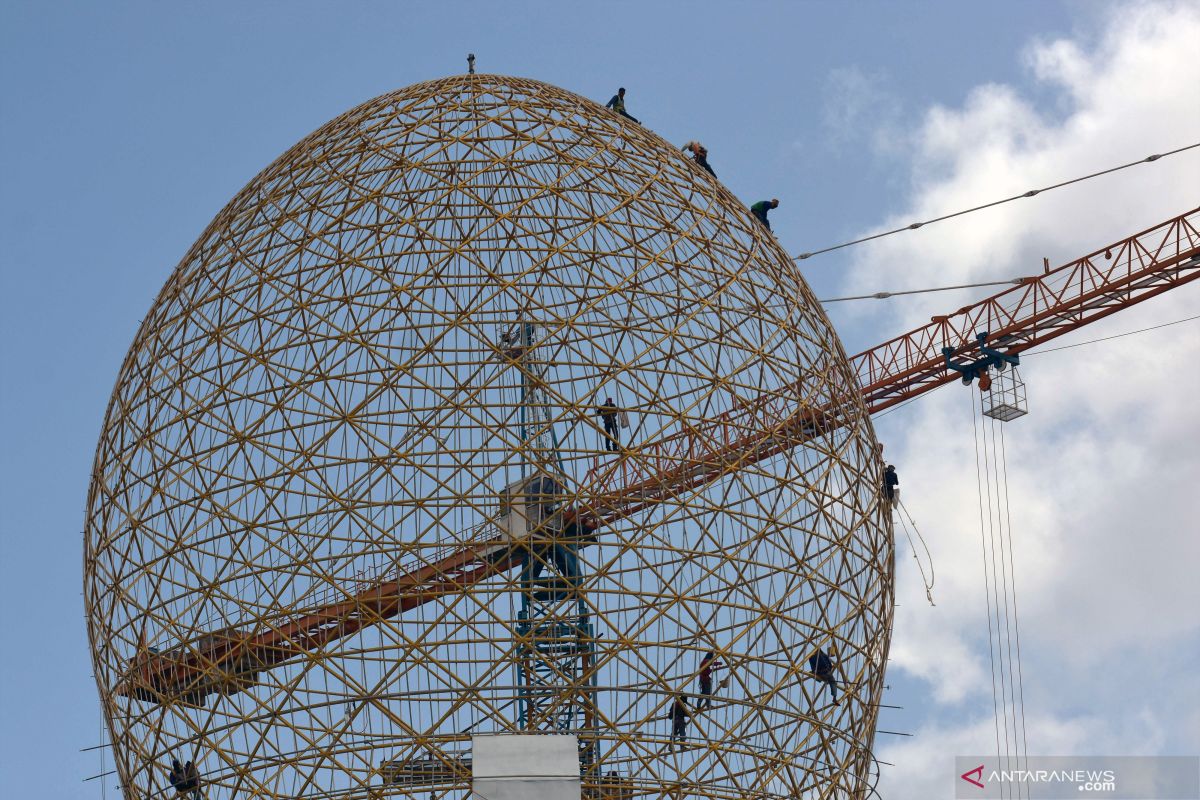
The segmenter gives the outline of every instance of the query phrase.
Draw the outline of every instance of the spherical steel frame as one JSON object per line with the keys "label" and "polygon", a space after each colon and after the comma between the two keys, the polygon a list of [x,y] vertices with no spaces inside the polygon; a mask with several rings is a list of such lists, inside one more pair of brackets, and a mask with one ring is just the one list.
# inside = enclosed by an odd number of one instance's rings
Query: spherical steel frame
{"label": "spherical steel frame", "polygon": [[[475,580],[444,573],[438,594],[394,615],[360,601],[384,577],[432,563],[496,534],[501,491],[552,462],[564,485],[554,512],[602,522],[565,546],[580,563],[581,584],[549,599],[576,602],[580,672],[560,679],[582,712],[571,731],[595,748],[583,771],[585,797],[864,797],[871,793],[873,740],[891,627],[893,550],[890,516],[881,505],[877,443],[841,344],[794,263],[730,191],[654,133],[579,96],[533,80],[469,74],[423,83],[371,100],[316,130],[256,177],[219,213],[169,278],[141,326],[121,369],[98,444],[86,519],[84,588],[95,675],[126,796],[168,797],[171,758],[196,760],[207,797],[466,797],[472,733],[519,732],[522,582],[520,569],[495,570]],[[282,629],[297,614],[358,602],[367,620],[351,634],[303,646],[204,695],[137,696],[128,689],[139,665],[187,653],[211,677],[225,674],[203,659],[214,640]],[[713,702],[690,718],[688,743],[672,742],[666,716],[676,694],[696,695],[697,664],[712,649],[723,665]],[[629,419],[613,451],[596,408],[611,395]],[[807,661],[819,649],[834,657],[840,694],[835,704]],[[394,781],[395,765],[440,764],[423,785]],[[542,544],[524,543],[527,563],[550,562],[562,524]]]}

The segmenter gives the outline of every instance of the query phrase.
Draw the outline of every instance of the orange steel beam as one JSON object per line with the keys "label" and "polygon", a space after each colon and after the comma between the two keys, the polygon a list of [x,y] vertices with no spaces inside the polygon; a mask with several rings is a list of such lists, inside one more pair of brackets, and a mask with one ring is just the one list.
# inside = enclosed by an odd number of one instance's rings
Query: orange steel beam
{"label": "orange steel beam", "polygon": [[[978,351],[976,332],[988,331],[988,346],[1014,355],[1200,277],[1200,209],[1193,210],[1044,274],[1023,279],[1021,284],[852,357],[867,410],[875,413],[960,378],[945,367],[942,347],[954,347],[954,356],[970,360]],[[439,597],[457,593],[520,564],[521,550],[502,537],[493,536],[346,594],[347,598],[258,631],[223,630],[163,653],[140,649],[118,691],[151,702],[201,703],[208,694],[239,691],[252,684],[260,672]],[[841,426],[836,409],[796,408],[785,395],[746,402],[705,423],[641,447],[637,459],[598,460],[582,483],[594,492],[588,500],[564,511],[564,521],[576,524],[579,546],[590,544],[592,531],[687,491],[703,486],[734,470],[787,451],[818,434]]]}

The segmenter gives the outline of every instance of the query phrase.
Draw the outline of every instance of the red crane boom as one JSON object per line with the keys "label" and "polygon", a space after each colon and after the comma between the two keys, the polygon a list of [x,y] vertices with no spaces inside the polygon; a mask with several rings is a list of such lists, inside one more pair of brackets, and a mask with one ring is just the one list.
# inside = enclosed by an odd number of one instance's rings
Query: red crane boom
{"label": "red crane boom", "polygon": [[970,356],[978,351],[975,333],[988,332],[988,345],[1015,355],[1200,277],[1197,228],[1200,224],[1200,207],[1040,275],[1023,278],[1019,285],[945,316],[934,317],[928,325],[878,345],[852,358],[868,410],[875,413],[956,379],[958,375],[945,369],[942,347],[953,347],[956,355]]}
{"label": "red crane boom", "polygon": [[[988,332],[987,346],[1014,355],[1200,277],[1200,209],[1193,210],[1062,266],[1021,280],[1020,284],[852,357],[868,412],[875,413],[959,378],[959,374],[947,368],[943,349],[968,360],[980,353],[976,333]],[[160,653],[143,647],[133,658],[118,691],[150,702],[200,703],[208,694],[241,691],[256,681],[259,672],[446,594],[455,593],[520,564],[521,552],[502,536],[494,535],[346,589],[345,598],[257,630],[222,629]],[[580,535],[579,546],[588,544],[586,533],[685,491],[703,486],[738,468],[769,458],[839,424],[837,408],[816,408],[776,396],[743,404],[699,426],[639,447],[638,458],[596,463],[583,482],[592,494],[562,515]],[[485,524],[478,529],[481,534],[496,528]]]}

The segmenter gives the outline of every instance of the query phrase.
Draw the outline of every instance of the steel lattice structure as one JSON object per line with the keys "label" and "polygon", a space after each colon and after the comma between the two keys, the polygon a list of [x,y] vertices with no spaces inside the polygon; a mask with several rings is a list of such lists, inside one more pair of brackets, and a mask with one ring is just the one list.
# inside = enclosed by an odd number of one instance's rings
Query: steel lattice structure
{"label": "steel lattice structure", "polygon": [[[865,797],[893,608],[890,516],[880,507],[877,447],[854,372],[825,316],[790,258],[724,187],[661,138],[585,99],[536,81],[472,74],[421,84],[374,99],[321,127],[262,172],[223,209],[167,280],[121,368],[98,447],[86,518],[85,594],[96,675],[122,784],[130,797],[170,797],[170,759],[195,760],[209,797],[466,797],[471,776],[465,749],[471,733],[561,729],[579,735],[585,797]],[[695,695],[700,657],[713,649],[725,665],[713,704],[690,719],[688,745],[672,746],[667,715],[676,694]],[[609,396],[629,415],[620,450],[609,452],[597,407]],[[841,694],[836,705],[807,662],[820,649],[833,656]],[[521,531],[511,525],[514,497],[524,505]]]}

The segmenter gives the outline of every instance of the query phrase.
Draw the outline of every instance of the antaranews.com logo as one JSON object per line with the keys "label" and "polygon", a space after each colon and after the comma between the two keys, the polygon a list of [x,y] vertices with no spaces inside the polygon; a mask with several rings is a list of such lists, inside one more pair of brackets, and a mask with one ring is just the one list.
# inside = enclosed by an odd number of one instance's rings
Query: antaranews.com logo
{"label": "antaranews.com logo", "polygon": [[955,761],[955,797],[959,800],[1023,797],[1033,800],[1059,800],[1063,798],[1105,798],[1109,800],[1200,800],[1200,757],[1064,756],[997,759],[993,756],[958,756]]}

